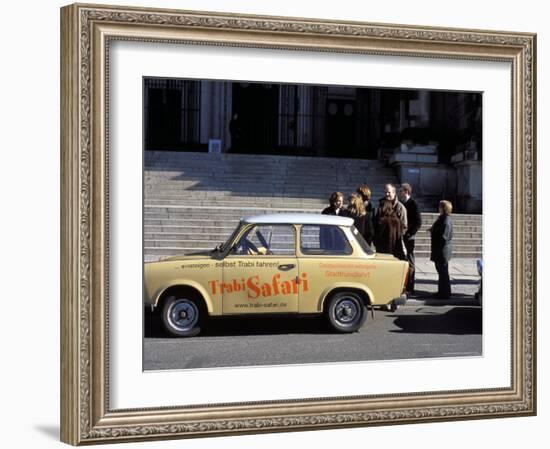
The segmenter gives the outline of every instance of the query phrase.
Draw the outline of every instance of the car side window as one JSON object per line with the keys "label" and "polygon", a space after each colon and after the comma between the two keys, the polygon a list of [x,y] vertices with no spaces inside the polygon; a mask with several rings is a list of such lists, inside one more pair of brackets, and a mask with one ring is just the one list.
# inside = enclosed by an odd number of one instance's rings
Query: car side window
{"label": "car side window", "polygon": [[338,226],[328,225],[304,225],[301,227],[300,242],[300,248],[303,254],[320,255],[350,255],[353,251],[343,231]]}
{"label": "car side window", "polygon": [[233,254],[240,255],[262,255],[285,256],[295,256],[295,239],[294,228],[289,225],[256,225],[249,228],[241,237],[237,243],[233,248]]}

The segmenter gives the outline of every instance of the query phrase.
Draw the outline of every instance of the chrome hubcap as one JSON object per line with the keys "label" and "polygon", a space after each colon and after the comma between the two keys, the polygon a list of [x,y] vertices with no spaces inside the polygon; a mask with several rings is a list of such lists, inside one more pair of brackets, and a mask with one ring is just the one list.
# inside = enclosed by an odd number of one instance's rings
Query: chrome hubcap
{"label": "chrome hubcap", "polygon": [[349,324],[353,322],[359,315],[360,311],[359,306],[356,301],[351,299],[345,298],[339,302],[335,309],[335,315],[337,320],[343,324]]}
{"label": "chrome hubcap", "polygon": [[182,299],[175,302],[170,308],[168,314],[171,324],[176,328],[180,330],[185,330],[194,327],[198,321],[199,312],[195,303],[186,299]]}

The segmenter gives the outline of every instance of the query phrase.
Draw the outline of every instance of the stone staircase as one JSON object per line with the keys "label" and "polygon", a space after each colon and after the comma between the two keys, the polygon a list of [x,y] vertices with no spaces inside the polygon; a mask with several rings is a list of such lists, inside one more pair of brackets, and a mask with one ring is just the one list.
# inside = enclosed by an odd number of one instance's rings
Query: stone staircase
{"label": "stone staircase", "polygon": [[[375,199],[382,197],[384,183],[397,183],[395,172],[380,161],[280,156],[162,152],[145,152],[144,201],[144,252],[146,261],[155,260],[160,257],[194,251],[212,249],[219,243],[225,241],[242,216],[269,213],[299,212],[318,213],[328,205],[328,198],[333,191],[339,190],[346,196],[363,183],[368,183]],[[482,250],[481,215],[453,215],[455,257],[480,257]],[[429,256],[429,233],[425,230],[436,220],[437,214],[433,211],[423,213],[423,226],[417,236],[416,253],[419,258]]]}

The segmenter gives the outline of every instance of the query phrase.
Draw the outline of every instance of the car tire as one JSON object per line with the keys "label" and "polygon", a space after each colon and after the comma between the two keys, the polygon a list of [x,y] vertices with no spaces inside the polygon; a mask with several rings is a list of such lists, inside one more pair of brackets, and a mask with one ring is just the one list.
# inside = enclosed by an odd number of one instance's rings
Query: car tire
{"label": "car tire", "polygon": [[203,310],[199,303],[193,299],[177,296],[170,296],[165,300],[162,310],[162,320],[164,327],[169,334],[176,337],[191,337],[197,335],[201,330],[201,326],[204,316]]}
{"label": "car tire", "polygon": [[346,291],[335,293],[331,298],[327,310],[327,314],[328,320],[333,329],[339,332],[349,333],[358,331],[363,324],[366,318],[366,308],[361,297],[354,292]]}

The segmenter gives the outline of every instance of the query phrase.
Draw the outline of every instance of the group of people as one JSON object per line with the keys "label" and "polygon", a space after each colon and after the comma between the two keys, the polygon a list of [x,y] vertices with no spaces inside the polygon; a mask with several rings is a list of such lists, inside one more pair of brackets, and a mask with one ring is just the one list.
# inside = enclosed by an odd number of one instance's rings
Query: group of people
{"label": "group of people", "polygon": [[[377,252],[393,254],[397,258],[409,261],[409,275],[406,287],[407,293],[412,297],[415,293],[415,237],[422,225],[422,219],[419,205],[412,196],[412,188],[410,184],[405,183],[400,186],[399,194],[401,201],[397,197],[396,187],[392,184],[385,184],[384,189],[384,196],[379,200],[377,205],[373,204],[371,191],[367,185],[361,185],[356,192],[349,195],[347,207],[344,207],[344,195],[340,192],[333,192],[330,198],[330,205],[322,211],[322,214],[347,216],[354,219],[354,225],[369,245],[375,247]],[[448,201],[444,200],[439,203],[439,217],[428,230],[431,234],[431,258],[439,276],[437,293],[433,296],[440,298],[449,298],[451,294],[449,271],[449,264],[452,254],[452,245],[453,227],[451,218],[452,204]]]}

